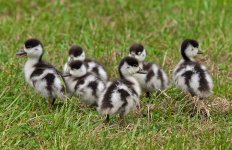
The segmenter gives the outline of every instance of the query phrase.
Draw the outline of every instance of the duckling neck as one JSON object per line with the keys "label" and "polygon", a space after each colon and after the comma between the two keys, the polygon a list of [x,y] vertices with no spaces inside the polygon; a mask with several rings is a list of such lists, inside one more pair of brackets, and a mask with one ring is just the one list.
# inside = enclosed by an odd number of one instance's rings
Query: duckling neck
{"label": "duckling neck", "polygon": [[33,65],[38,63],[42,61],[41,58],[30,57],[30,59],[29,57],[26,63],[26,64],[30,64]]}
{"label": "duckling neck", "polygon": [[121,72],[120,70],[119,72],[120,78],[123,79],[124,79],[124,77]]}
{"label": "duckling neck", "polygon": [[143,63],[146,61],[140,61],[139,63],[139,67],[142,68],[143,68]]}
{"label": "duckling neck", "polygon": [[191,57],[186,56],[186,54],[185,53],[181,53],[184,61],[196,61]]}
{"label": "duckling neck", "polygon": [[126,80],[131,82],[136,85],[138,85],[138,81],[132,76],[122,76],[121,78],[122,80]]}
{"label": "duckling neck", "polygon": [[89,74],[86,70],[86,72],[83,72],[77,75],[71,75],[76,78],[81,78],[86,76],[90,74],[90,72]]}
{"label": "duckling neck", "polygon": [[123,79],[128,81],[132,83],[133,83],[132,87],[139,97],[141,94],[141,88],[138,81],[133,77],[131,76],[126,76],[128,77],[124,77]]}
{"label": "duckling neck", "polygon": [[25,78],[28,83],[32,86],[33,86],[32,81],[31,83],[30,77],[32,73],[35,69],[35,65],[39,63],[41,60],[39,59],[32,58],[28,58],[28,59],[25,64],[24,67]]}
{"label": "duckling neck", "polygon": [[130,80],[134,81],[135,78],[131,76],[127,76],[127,77],[120,78],[122,79],[129,80],[130,82]]}

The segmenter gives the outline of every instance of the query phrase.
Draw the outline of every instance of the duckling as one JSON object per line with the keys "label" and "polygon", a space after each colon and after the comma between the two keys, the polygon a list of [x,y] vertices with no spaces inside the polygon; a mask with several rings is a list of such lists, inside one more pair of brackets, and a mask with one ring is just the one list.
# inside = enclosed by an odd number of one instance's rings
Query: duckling
{"label": "duckling", "polygon": [[56,98],[59,97],[62,99],[66,98],[65,97],[65,89],[63,85],[61,80],[61,76],[56,68],[42,60],[42,57],[44,53],[44,49],[42,43],[37,39],[35,39],[31,38],[33,39],[28,39],[24,44],[24,48],[20,51],[15,54],[18,56],[27,56],[28,58],[24,66],[25,79],[28,84],[45,97],[48,97],[49,101],[49,108],[51,108],[52,107],[54,103]]}
{"label": "duckling", "polygon": [[193,96],[197,96],[201,98],[205,98],[209,96],[214,92],[212,92],[213,86],[213,81],[211,76],[205,66],[195,61],[194,58],[197,54],[202,54],[202,53],[199,49],[199,43],[195,40],[191,39],[187,39],[182,42],[181,49],[181,54],[183,58],[178,64],[174,70],[174,74],[173,77],[176,85],[180,88],[185,92],[189,93]]}
{"label": "duckling", "polygon": [[68,73],[70,72],[69,63],[73,60],[77,60],[84,61],[85,59],[85,53],[81,47],[77,45],[73,45],[69,50],[69,55],[67,63],[64,65],[63,71],[64,73]]}
{"label": "duckling", "polygon": [[147,97],[150,97],[150,93],[156,91],[158,93],[163,90],[165,90],[168,86],[169,83],[167,74],[164,71],[160,66],[154,63],[148,62],[145,61],[146,55],[146,51],[143,45],[136,43],[132,45],[129,50],[129,56],[136,58],[139,62],[139,66],[145,71],[147,71],[147,74],[135,74],[133,75],[138,81],[142,89],[142,90],[146,92]]}
{"label": "duckling", "polygon": [[99,78],[93,74],[87,71],[87,69],[86,65],[83,61],[77,60],[73,60],[68,64],[68,68],[71,70],[69,72],[71,76],[68,76],[68,74],[65,78],[65,82],[67,87],[67,89],[70,93],[74,93],[77,97],[79,97],[81,101],[89,105],[93,106],[97,106],[97,103],[100,96],[105,88],[105,82],[104,82]]}
{"label": "duckling", "polygon": [[64,73],[65,73],[69,72],[70,68],[69,69],[68,62],[69,62],[73,60],[78,60],[82,61],[86,64],[87,70],[88,72],[92,72],[93,73],[105,82],[107,82],[108,78],[108,75],[104,67],[99,63],[93,60],[86,58],[85,57],[85,53],[83,49],[79,46],[78,45],[74,45],[70,47],[68,61],[65,65],[64,68]]}
{"label": "duckling", "polygon": [[142,74],[146,73],[142,71],[139,67],[139,63],[135,58],[131,57],[126,57],[121,60],[121,61],[118,68],[119,74],[121,78],[121,79],[114,81],[108,83],[106,88],[99,100],[97,109],[100,114],[103,115],[107,115],[105,122],[109,122],[109,115],[115,114],[119,114],[121,118],[122,117],[129,113],[129,112],[137,107],[140,107],[140,100],[141,91],[140,86],[138,82],[132,75],[135,74]]}

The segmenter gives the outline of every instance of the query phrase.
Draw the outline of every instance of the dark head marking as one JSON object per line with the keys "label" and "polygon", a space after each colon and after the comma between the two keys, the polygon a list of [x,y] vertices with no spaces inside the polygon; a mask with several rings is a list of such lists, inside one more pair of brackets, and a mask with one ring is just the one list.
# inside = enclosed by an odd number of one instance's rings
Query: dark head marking
{"label": "dark head marking", "polygon": [[28,39],[24,44],[27,49],[30,48],[37,47],[35,46],[41,45],[42,47],[42,43],[37,39],[33,39],[32,37],[32,39]]}
{"label": "dark head marking", "polygon": [[71,69],[80,69],[83,64],[83,62],[78,60],[76,61],[72,61],[69,65]]}
{"label": "dark head marking", "polygon": [[198,48],[199,47],[199,43],[195,40],[191,39],[187,39],[183,41],[181,47],[181,53],[184,59],[188,61],[191,60],[186,56],[185,52],[186,48],[190,45],[191,45],[195,48]]}
{"label": "dark head marking", "polygon": [[75,57],[76,57],[80,56],[83,52],[83,50],[80,46],[76,45],[73,45],[69,50],[69,56],[72,55]]}
{"label": "dark head marking", "polygon": [[123,65],[125,63],[126,63],[131,66],[136,67],[140,66],[139,65],[139,63],[134,57],[130,57],[126,56],[128,57],[124,57],[119,64],[118,70],[121,78],[123,78],[123,74],[122,76],[120,69]]}
{"label": "dark head marking", "polygon": [[125,63],[126,63],[131,66],[136,67],[138,67],[139,63],[135,58],[131,57],[127,57],[129,56],[125,57],[124,57],[120,63],[119,66],[120,67]]}
{"label": "dark head marking", "polygon": [[138,67],[139,63],[138,62],[135,58],[131,57],[125,57],[124,60],[127,64],[134,67]]}
{"label": "dark head marking", "polygon": [[137,55],[143,51],[144,50],[144,46],[141,44],[136,43],[132,45],[129,50],[131,54],[132,52],[135,53]]}
{"label": "dark head marking", "polygon": [[187,39],[183,41],[181,46],[181,50],[182,50],[186,49],[189,44],[190,44],[194,47],[198,48],[199,46],[198,42],[195,40],[191,39]]}

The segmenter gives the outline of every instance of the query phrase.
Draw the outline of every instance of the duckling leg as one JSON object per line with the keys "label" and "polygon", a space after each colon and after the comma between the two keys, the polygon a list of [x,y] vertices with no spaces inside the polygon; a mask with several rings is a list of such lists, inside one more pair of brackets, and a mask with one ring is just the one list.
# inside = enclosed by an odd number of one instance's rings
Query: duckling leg
{"label": "duckling leg", "polygon": [[98,107],[98,104],[96,102],[92,104],[91,103],[90,107],[95,107],[93,108]]}
{"label": "duckling leg", "polygon": [[207,104],[206,104],[204,99],[203,98],[199,98],[199,105],[200,107],[199,108],[201,113],[205,116],[209,118],[210,118],[211,121],[210,110],[208,108]]}
{"label": "duckling leg", "polygon": [[125,123],[124,114],[119,114],[120,122],[121,125],[124,125]]}
{"label": "duckling leg", "polygon": [[108,124],[109,122],[109,115],[107,115],[105,120],[104,121],[105,124]]}
{"label": "duckling leg", "polygon": [[52,109],[56,99],[54,98],[49,98],[48,104],[50,111]]}
{"label": "duckling leg", "polygon": [[141,102],[140,104],[136,106],[136,115],[139,117],[146,117],[146,113],[144,113],[142,107],[141,106]]}
{"label": "duckling leg", "polygon": [[159,89],[156,93],[156,97],[158,97],[161,93],[161,91]]}
{"label": "duckling leg", "polygon": [[151,98],[151,96],[150,92],[146,92],[146,96],[147,98]]}
{"label": "duckling leg", "polygon": [[197,112],[199,114],[201,115],[199,116],[206,117],[210,118],[211,121],[210,113],[210,109],[209,111],[207,104],[205,104],[205,100],[202,98],[196,97],[191,98],[193,99],[193,102],[194,108]]}

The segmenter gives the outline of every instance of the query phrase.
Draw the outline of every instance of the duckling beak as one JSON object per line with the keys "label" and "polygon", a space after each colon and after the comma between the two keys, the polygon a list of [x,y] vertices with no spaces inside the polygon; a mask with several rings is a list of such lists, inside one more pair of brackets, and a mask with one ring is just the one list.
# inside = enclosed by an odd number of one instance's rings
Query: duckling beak
{"label": "duckling beak", "polygon": [[202,54],[204,53],[200,50],[199,49],[197,54]]}
{"label": "duckling beak", "polygon": [[136,72],[139,74],[147,74],[147,72],[143,70],[140,68],[139,67],[139,71]]}
{"label": "duckling beak", "polygon": [[27,53],[22,49],[16,53],[16,56],[22,57],[23,56],[27,56]]}
{"label": "duckling beak", "polygon": [[65,73],[60,76],[64,77],[68,77],[72,75],[69,73]]}

